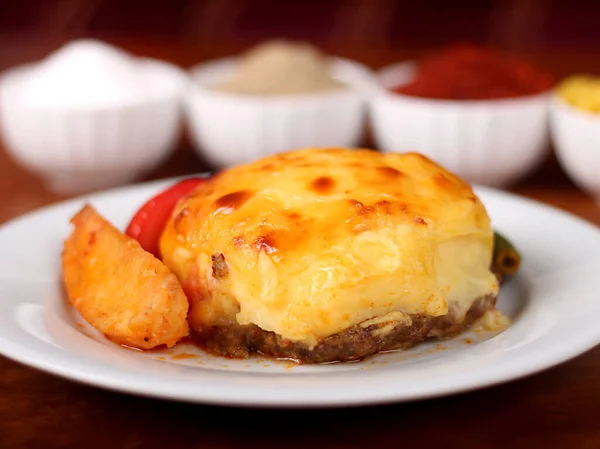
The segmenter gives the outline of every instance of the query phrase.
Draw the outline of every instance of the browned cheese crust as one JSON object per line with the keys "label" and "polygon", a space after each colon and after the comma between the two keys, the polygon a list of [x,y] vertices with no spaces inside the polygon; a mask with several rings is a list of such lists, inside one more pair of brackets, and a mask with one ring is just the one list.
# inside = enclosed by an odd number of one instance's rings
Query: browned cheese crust
{"label": "browned cheese crust", "polygon": [[160,240],[161,259],[180,281],[190,301],[188,321],[199,342],[211,352],[232,357],[246,357],[253,353],[314,363],[355,360],[382,351],[405,348],[431,337],[443,337],[455,335],[493,306],[499,285],[490,268],[494,235],[489,216],[470,185],[419,153],[383,154],[372,151],[335,148],[309,148],[271,156],[258,161],[224,170],[177,204]]}

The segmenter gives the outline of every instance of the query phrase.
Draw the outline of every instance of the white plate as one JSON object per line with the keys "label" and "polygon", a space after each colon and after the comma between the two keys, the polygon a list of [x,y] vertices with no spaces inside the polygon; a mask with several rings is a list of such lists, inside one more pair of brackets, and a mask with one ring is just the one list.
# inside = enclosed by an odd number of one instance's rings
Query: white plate
{"label": "white plate", "polygon": [[141,353],[113,345],[84,324],[80,317],[65,303],[61,290],[59,257],[63,241],[70,229],[69,218],[88,200],[117,226],[124,227],[133,212],[150,196],[173,181],[163,181],[108,192],[55,205],[24,216],[0,228],[0,352],[8,357],[38,369],[88,384],[129,393],[179,400],[228,405],[288,407],[361,405],[422,399],[479,388],[521,377],[563,362],[591,348],[600,342],[600,232],[593,226],[557,210],[531,201],[489,189],[476,189],[491,214],[495,227],[514,241],[524,256],[521,273],[503,288],[498,305],[514,319],[513,326],[498,335],[471,332],[454,339],[424,344],[407,351],[383,354],[359,363],[303,366],[261,359],[231,360],[209,356],[186,344],[173,351]]}

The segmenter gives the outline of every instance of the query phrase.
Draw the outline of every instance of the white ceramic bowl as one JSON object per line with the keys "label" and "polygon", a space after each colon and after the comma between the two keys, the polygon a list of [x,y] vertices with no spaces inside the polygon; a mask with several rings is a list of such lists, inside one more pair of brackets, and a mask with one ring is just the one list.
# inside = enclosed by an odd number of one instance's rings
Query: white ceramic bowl
{"label": "white ceramic bowl", "polygon": [[186,107],[191,137],[198,154],[213,166],[222,167],[248,162],[275,153],[305,147],[321,146],[353,147],[359,144],[363,135],[366,112],[366,97],[376,84],[373,73],[366,67],[354,62],[338,58],[332,58],[332,76],[349,85],[349,89],[316,94],[275,96],[269,97],[245,95],[211,90],[211,86],[229,76],[236,67],[237,58],[225,58],[198,65],[190,70],[192,80],[186,102]]}
{"label": "white ceramic bowl", "polygon": [[0,80],[0,125],[6,148],[16,161],[26,168],[42,177],[51,191],[64,194],[73,194],[107,188],[134,181],[164,162],[175,147],[181,131],[181,98],[186,81],[185,73],[168,63],[142,58],[139,62],[147,79],[156,86],[156,94],[137,102],[115,107],[99,107],[39,106],[23,101],[21,89],[35,64],[16,67],[6,72]]}
{"label": "white ceramic bowl", "polygon": [[515,99],[482,101],[455,101],[427,99],[392,93],[389,89],[408,82],[415,76],[417,66],[413,61],[389,66],[378,73],[380,88],[370,101],[370,109],[374,138],[377,145],[384,152],[403,151],[415,151],[424,154],[470,182],[490,186],[505,187],[517,181],[535,169],[546,157],[549,137],[547,116],[549,97],[547,93]]}
{"label": "white ceramic bowl", "polygon": [[570,178],[580,187],[591,194],[600,204],[600,114],[594,114],[567,104],[557,96],[552,99],[550,119],[552,140],[559,162]]}

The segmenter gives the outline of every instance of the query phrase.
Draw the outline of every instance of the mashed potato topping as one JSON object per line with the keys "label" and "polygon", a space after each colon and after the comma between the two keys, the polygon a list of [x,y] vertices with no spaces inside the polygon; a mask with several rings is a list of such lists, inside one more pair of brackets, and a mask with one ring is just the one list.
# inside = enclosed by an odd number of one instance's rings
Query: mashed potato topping
{"label": "mashed potato topping", "polygon": [[253,324],[293,341],[313,346],[321,339],[368,320],[387,315],[386,319],[406,320],[405,314],[443,315],[448,313],[463,316],[477,298],[498,293],[498,282],[490,270],[493,247],[493,231],[485,209],[468,184],[423,156],[413,153],[386,155],[367,150],[307,149],[280,154],[224,171],[200,187],[197,193],[179,203],[160,241],[162,260],[181,280],[191,302],[189,318],[192,328],[204,328],[228,323]]}

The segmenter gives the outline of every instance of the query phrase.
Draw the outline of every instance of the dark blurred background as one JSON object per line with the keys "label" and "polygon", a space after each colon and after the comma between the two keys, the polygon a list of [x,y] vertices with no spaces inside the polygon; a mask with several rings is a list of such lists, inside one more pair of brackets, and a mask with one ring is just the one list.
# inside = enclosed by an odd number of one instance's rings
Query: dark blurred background
{"label": "dark blurred background", "polygon": [[0,2],[0,63],[9,65],[39,57],[66,40],[82,36],[100,38],[126,47],[135,52],[163,57],[183,65],[194,64],[199,57],[219,56],[245,48],[256,42],[273,37],[285,37],[310,40],[328,50],[344,56],[357,57],[372,65],[384,64],[393,53],[407,57],[420,54],[423,50],[457,41],[487,43],[525,55],[560,77],[573,71],[595,71],[600,65],[600,1],[594,0],[266,0],[39,0],[8,1]]}
{"label": "dark blurred background", "polygon": [[[70,39],[84,37],[99,38],[138,55],[164,59],[186,68],[203,60],[235,54],[265,39],[284,37],[311,41],[329,53],[361,61],[375,69],[397,61],[419,57],[431,50],[459,41],[487,44],[507,50],[539,66],[559,79],[572,73],[589,72],[600,74],[600,0],[237,0],[0,0],[0,70],[45,56]],[[0,147],[0,191],[17,188],[20,192],[14,199],[5,203],[1,216],[6,218],[61,198],[44,191],[39,179],[25,172],[6,156],[4,149]],[[519,192],[562,206],[574,204],[571,194],[573,185],[551,153],[545,164],[520,187]],[[180,174],[183,166],[188,173],[205,169],[193,152],[185,136],[173,161],[154,174],[153,178]],[[583,200],[576,212],[589,217],[590,204]]]}

